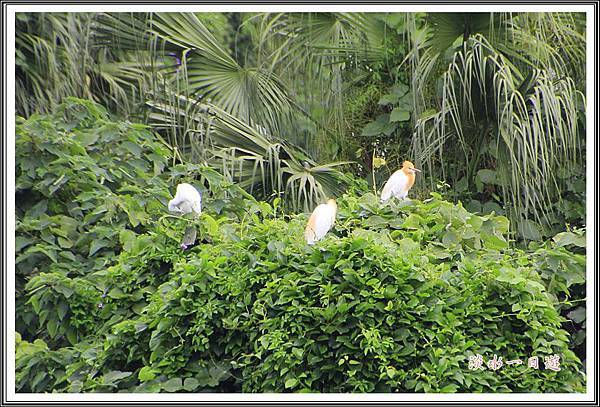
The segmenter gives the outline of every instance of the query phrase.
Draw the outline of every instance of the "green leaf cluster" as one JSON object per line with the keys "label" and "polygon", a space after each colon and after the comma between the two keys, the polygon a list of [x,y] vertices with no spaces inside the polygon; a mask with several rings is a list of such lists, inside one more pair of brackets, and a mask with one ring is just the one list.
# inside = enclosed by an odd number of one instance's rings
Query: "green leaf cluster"
{"label": "green leaf cluster", "polygon": [[[121,121],[112,121],[104,109],[88,101],[71,98],[50,115],[35,115],[18,123],[16,143],[16,254],[17,325],[26,340],[42,334],[42,338],[51,344],[72,345],[98,329],[98,319],[108,319],[112,312],[106,303],[107,285],[102,274],[116,261],[117,255],[123,248],[132,251],[137,249],[135,237],[165,214],[166,205],[180,180],[185,180],[211,192],[213,200],[207,209],[225,213],[227,209],[253,201],[250,196],[226,181],[216,171],[201,165],[173,165],[169,162],[172,155],[168,146],[145,126]],[[159,260],[165,254],[153,255]],[[170,236],[175,241],[181,236]],[[143,260],[149,262],[150,255]]]}
{"label": "green leaf cluster", "polygon": [[[383,206],[374,194],[339,196],[337,224],[321,242],[309,247],[302,238],[307,215],[282,215],[278,202],[258,202],[213,171],[199,166],[170,166],[162,142],[145,129],[129,123],[111,122],[105,113],[81,101],[74,100],[55,116],[35,116],[17,126],[17,181],[22,203],[18,213],[17,240],[17,274],[21,284],[17,309],[17,392],[583,392],[586,374],[566,324],[583,322],[586,313],[572,305],[586,294],[579,290],[584,282],[585,258],[581,251],[585,238],[577,231],[557,235],[552,242],[518,249],[509,238],[509,219],[491,214],[480,217],[434,193],[426,200],[391,201]],[[181,178],[205,186],[204,211],[197,221],[166,216],[166,201]],[[562,370],[532,369],[525,365],[475,371],[468,369],[469,357],[478,354],[514,359],[559,354]],[[189,221],[198,229],[198,244],[183,252],[178,243]],[[108,124],[121,129],[118,138],[107,142],[97,130]],[[50,186],[62,177],[69,180],[53,192]],[[27,161],[35,153],[38,165]],[[75,171],[72,163],[84,163]]]}

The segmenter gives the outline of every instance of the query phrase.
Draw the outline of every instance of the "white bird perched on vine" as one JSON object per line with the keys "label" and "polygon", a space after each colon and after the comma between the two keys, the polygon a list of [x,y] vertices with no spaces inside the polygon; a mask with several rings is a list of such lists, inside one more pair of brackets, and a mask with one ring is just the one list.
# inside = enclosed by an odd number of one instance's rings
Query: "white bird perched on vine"
{"label": "white bird perched on vine", "polygon": [[305,238],[308,244],[311,245],[324,237],[334,224],[337,211],[337,205],[335,199],[329,199],[326,204],[321,204],[316,207],[312,213],[305,228]]}
{"label": "white bird perched on vine", "polygon": [[169,201],[168,206],[169,211],[182,215],[194,212],[198,216],[201,214],[202,200],[200,192],[193,186],[187,183],[182,183],[177,186],[176,193],[173,199]]}
{"label": "white bird perched on vine", "polygon": [[414,183],[416,177],[415,173],[421,171],[416,168],[412,162],[408,161],[404,161],[402,168],[392,174],[384,186],[381,195],[381,202],[385,202],[393,196],[401,199],[405,199]]}
{"label": "white bird perched on vine", "polygon": [[[177,186],[176,193],[173,199],[168,202],[168,210],[179,215],[186,215],[192,213],[196,219],[201,214],[202,204],[202,198],[200,192],[193,186],[187,183],[182,183]],[[184,250],[195,242],[197,234],[195,227],[189,225],[185,230],[181,245],[181,248]]]}

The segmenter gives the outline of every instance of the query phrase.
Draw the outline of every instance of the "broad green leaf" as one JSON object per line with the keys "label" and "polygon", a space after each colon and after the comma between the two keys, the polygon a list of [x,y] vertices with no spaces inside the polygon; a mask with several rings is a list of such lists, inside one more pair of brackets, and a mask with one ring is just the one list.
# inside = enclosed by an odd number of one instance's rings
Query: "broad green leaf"
{"label": "broad green leaf", "polygon": [[518,227],[519,232],[522,237],[528,240],[535,240],[533,241],[541,240],[542,237],[540,228],[538,224],[528,219],[524,219],[519,222]]}
{"label": "broad green leaf", "polygon": [[496,182],[496,171],[487,169],[482,169],[477,172],[477,178],[482,182],[485,184],[495,184]]}
{"label": "broad green leaf", "polygon": [[366,137],[373,136],[381,135],[388,124],[388,122],[384,120],[377,120],[369,123],[364,127],[361,135]]}
{"label": "broad green leaf", "polygon": [[119,232],[119,239],[124,251],[131,251],[135,242],[137,235],[133,231],[126,229],[123,230]]}
{"label": "broad green leaf", "polygon": [[49,319],[46,326],[48,330],[48,332],[51,338],[53,338],[56,336],[58,329],[58,321],[55,319]]}
{"label": "broad green leaf", "polygon": [[285,387],[286,389],[295,387],[298,383],[298,380],[295,378],[290,378],[285,381]]}
{"label": "broad green leaf", "polygon": [[62,294],[67,298],[71,297],[71,296],[74,292],[74,290],[70,287],[60,284],[61,285],[56,285],[54,286],[54,290]]}
{"label": "broad green leaf", "polygon": [[16,236],[15,239],[15,251],[18,252],[30,245],[34,242],[33,239],[22,236]]}
{"label": "broad green leaf", "polygon": [[401,108],[394,108],[391,113],[390,116],[390,122],[401,122],[406,121],[410,119],[410,112]]}
{"label": "broad green leaf", "polygon": [[586,318],[586,308],[584,307],[579,307],[574,310],[569,312],[567,315],[568,318],[572,320],[576,323],[582,323]]}
{"label": "broad green leaf", "polygon": [[581,236],[571,232],[561,232],[554,236],[553,239],[557,246],[560,247],[571,245],[582,247],[586,247],[585,236]]}
{"label": "broad green leaf", "polygon": [[91,242],[88,254],[88,256],[92,256],[96,253],[103,248],[107,247],[110,243],[107,241],[103,239],[96,239]]}
{"label": "broad green leaf", "polygon": [[154,379],[159,371],[156,370],[148,366],[143,366],[138,373],[138,377],[141,382],[149,381]]}
{"label": "broad green leaf", "polygon": [[89,146],[93,144],[98,140],[99,134],[99,133],[95,131],[91,132],[88,131],[84,132],[80,132],[76,133],[75,137],[74,137],[81,145],[85,147]]}
{"label": "broad green leaf", "polygon": [[132,375],[132,372],[114,371],[110,371],[102,376],[102,382],[105,384],[112,384]]}
{"label": "broad green leaf", "polygon": [[183,388],[182,379],[180,378],[173,378],[168,380],[161,385],[162,389],[168,392],[176,392],[182,389]]}
{"label": "broad green leaf", "polygon": [[184,380],[183,387],[186,391],[192,391],[196,390],[197,387],[198,389],[199,384],[198,380],[194,378],[187,378]]}

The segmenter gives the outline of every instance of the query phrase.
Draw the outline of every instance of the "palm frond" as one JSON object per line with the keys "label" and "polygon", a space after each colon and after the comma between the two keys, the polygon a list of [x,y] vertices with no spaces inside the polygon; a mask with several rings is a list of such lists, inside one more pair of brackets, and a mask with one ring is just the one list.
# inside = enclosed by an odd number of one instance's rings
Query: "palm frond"
{"label": "palm frond", "polygon": [[[539,70],[528,76],[524,75],[499,52],[482,35],[475,35],[466,42],[461,50],[456,52],[444,76],[440,112],[418,121],[416,135],[413,141],[413,149],[418,161],[424,161],[432,170],[435,153],[439,156],[448,148],[449,138],[455,138],[464,153],[465,165],[469,167],[477,152],[488,137],[495,139],[497,159],[494,166],[499,178],[507,181],[500,185],[506,206],[513,219],[519,219],[532,217],[539,221],[545,220],[566,187],[555,174],[581,163],[582,158],[579,146],[580,135],[577,130],[578,113],[577,99],[585,97],[577,89],[572,79],[551,77],[546,71]],[[475,123],[492,123],[491,128],[465,134],[465,129]]]}
{"label": "palm frond", "polygon": [[220,107],[209,102],[205,103],[179,95],[174,95],[170,101],[152,101],[147,103],[154,109],[150,119],[154,129],[172,129],[176,132],[186,128],[186,143],[176,146],[183,156],[195,155],[193,160],[206,163],[251,193],[267,199],[282,195],[292,209],[305,209],[312,208],[327,196],[337,196],[343,189],[342,174],[335,168],[348,163],[331,163],[324,165],[318,165],[299,148],[280,141],[270,135],[267,129],[259,125],[247,122],[233,115]]}
{"label": "palm frond", "polygon": [[159,13],[154,16],[153,24],[153,33],[164,42],[181,47],[182,53],[182,61],[186,66],[188,93],[194,97],[207,101],[222,108],[233,115],[258,123],[274,133],[282,132],[282,123],[291,122],[294,110],[288,92],[284,85],[271,71],[258,67],[242,67],[216,39],[194,13]]}

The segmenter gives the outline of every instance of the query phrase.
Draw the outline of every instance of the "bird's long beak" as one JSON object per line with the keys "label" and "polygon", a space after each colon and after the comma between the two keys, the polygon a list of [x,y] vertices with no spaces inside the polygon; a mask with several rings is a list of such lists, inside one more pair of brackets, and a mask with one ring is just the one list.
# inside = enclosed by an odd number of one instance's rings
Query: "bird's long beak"
{"label": "bird's long beak", "polygon": [[421,170],[416,168],[413,168],[413,171],[420,172],[421,172]]}

